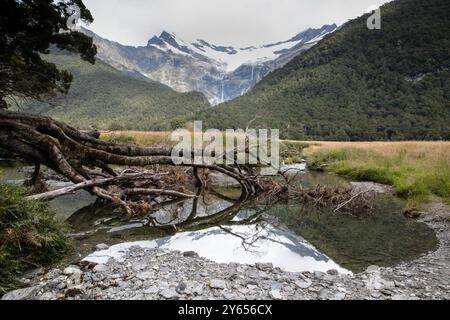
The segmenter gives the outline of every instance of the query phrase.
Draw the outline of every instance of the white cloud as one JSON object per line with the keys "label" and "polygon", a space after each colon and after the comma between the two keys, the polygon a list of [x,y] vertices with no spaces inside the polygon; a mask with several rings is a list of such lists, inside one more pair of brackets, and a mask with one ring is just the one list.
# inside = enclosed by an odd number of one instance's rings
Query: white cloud
{"label": "white cloud", "polygon": [[95,21],[89,28],[103,37],[130,45],[145,45],[150,37],[154,35],[159,35],[162,30],[174,32],[182,38],[189,40],[201,38],[217,44],[240,46],[262,44],[286,39],[309,27],[319,27],[325,24],[335,23],[340,24],[365,13],[368,7],[372,5],[380,5],[390,1],[386,0],[237,0],[84,0],[85,5],[92,11]]}

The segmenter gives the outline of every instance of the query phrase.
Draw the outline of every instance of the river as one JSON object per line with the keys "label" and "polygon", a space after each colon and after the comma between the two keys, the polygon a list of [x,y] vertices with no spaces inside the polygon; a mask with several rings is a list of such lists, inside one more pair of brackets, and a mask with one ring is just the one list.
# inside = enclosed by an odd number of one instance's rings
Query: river
{"label": "river", "polygon": [[[196,190],[198,197],[161,206],[155,205],[144,218],[125,218],[116,208],[98,203],[95,198],[83,191],[51,201],[50,205],[55,211],[57,219],[68,224],[74,237],[75,253],[67,259],[72,261],[86,257],[93,262],[103,262],[110,257],[120,259],[126,249],[134,246],[163,248],[184,251],[194,251],[202,257],[221,263],[235,262],[244,264],[269,263],[286,271],[298,272],[307,271],[327,271],[333,269],[344,274],[361,272],[371,265],[390,266],[417,258],[422,254],[436,249],[438,242],[433,230],[426,225],[404,217],[401,213],[404,202],[393,196],[379,194],[376,198],[376,209],[372,212],[359,215],[337,214],[329,210],[318,209],[293,201],[268,206],[258,202],[239,203],[239,189],[221,187],[207,192]],[[312,172],[305,170],[297,175],[296,182],[308,187],[319,185],[350,186],[349,181],[331,174]],[[10,183],[21,183],[30,169],[20,163],[0,161],[0,181]],[[100,243],[105,244],[110,248],[98,251],[93,250]],[[51,181],[52,187],[56,188],[66,183],[59,181]]]}

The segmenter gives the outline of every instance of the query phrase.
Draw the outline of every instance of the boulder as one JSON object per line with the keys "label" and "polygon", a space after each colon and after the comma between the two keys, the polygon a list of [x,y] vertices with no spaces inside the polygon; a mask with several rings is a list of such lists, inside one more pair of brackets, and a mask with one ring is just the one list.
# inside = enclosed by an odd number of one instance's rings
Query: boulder
{"label": "boulder", "polygon": [[63,272],[66,275],[71,275],[77,273],[82,273],[82,272],[78,266],[72,265],[67,267],[66,267]]}
{"label": "boulder", "polygon": [[30,287],[22,289],[18,289],[10,292],[4,295],[1,300],[32,300],[36,299],[36,295],[39,290],[40,289],[36,286],[32,286],[34,287]]}
{"label": "boulder", "polygon": [[210,282],[210,287],[214,289],[226,289],[226,282],[224,280],[218,279],[212,279]]}

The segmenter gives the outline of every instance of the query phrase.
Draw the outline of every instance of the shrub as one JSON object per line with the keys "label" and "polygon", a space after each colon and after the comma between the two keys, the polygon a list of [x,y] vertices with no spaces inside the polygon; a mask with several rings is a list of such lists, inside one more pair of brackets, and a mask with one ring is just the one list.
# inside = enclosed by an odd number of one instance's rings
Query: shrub
{"label": "shrub", "polygon": [[67,238],[65,234],[65,227],[54,220],[54,214],[49,208],[48,204],[43,202],[26,201],[22,198],[28,194],[28,189],[22,187],[0,184],[0,295],[12,289],[18,285],[16,278],[17,274],[29,268],[41,266],[51,263],[62,257],[66,253],[70,246]]}

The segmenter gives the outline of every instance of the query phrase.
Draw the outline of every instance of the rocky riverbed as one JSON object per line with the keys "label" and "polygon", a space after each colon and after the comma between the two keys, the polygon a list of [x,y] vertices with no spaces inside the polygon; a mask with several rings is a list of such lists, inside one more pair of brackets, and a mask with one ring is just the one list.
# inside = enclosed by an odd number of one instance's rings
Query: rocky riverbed
{"label": "rocky riverbed", "polygon": [[369,267],[365,272],[352,275],[341,275],[335,269],[327,272],[301,273],[286,272],[267,264],[248,265],[232,264],[219,264],[200,257],[194,252],[182,252],[134,247],[129,250],[120,261],[111,259],[103,265],[82,261],[77,265],[69,266],[64,269],[53,269],[46,273],[38,270],[21,279],[30,287],[11,292],[2,299],[37,299],[46,300],[61,299],[191,299],[246,299],[250,300],[263,299],[334,299],[338,300],[357,299],[450,299],[450,254],[449,209],[443,205],[433,205],[422,219],[435,230],[440,242],[439,249],[410,262],[406,262],[391,268]]}

